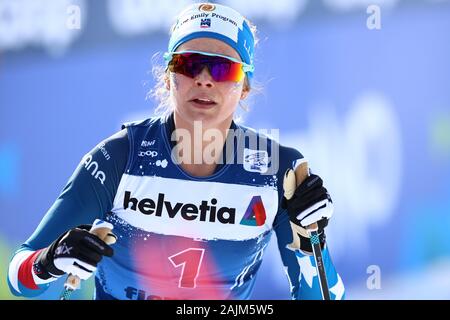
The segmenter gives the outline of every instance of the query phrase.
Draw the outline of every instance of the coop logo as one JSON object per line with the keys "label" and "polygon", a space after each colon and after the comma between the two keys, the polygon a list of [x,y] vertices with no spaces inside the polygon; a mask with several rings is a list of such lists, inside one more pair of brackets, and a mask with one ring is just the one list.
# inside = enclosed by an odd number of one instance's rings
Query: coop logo
{"label": "coop logo", "polygon": [[150,157],[152,158],[157,156],[158,154],[158,152],[153,150],[148,150],[144,151],[139,151],[138,154],[139,157]]}
{"label": "coop logo", "polygon": [[88,154],[82,161],[82,163],[87,170],[94,178],[99,180],[103,186],[106,179],[106,174],[102,171],[98,170],[99,166],[97,162],[96,161],[92,161],[92,155]]}

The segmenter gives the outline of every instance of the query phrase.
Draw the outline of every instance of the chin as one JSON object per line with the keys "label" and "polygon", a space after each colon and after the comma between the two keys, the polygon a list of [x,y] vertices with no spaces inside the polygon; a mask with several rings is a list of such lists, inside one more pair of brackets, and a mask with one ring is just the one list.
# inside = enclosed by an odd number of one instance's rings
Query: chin
{"label": "chin", "polygon": [[190,121],[201,121],[211,123],[220,122],[222,117],[220,115],[219,108],[212,108],[208,109],[192,108],[188,108],[187,112],[182,114],[186,114]]}
{"label": "chin", "polygon": [[188,105],[183,107],[178,110],[179,115],[184,119],[192,123],[195,121],[201,121],[203,127],[216,127],[234,115],[232,114],[224,113],[220,106],[216,106],[212,108],[204,109],[193,107]]}

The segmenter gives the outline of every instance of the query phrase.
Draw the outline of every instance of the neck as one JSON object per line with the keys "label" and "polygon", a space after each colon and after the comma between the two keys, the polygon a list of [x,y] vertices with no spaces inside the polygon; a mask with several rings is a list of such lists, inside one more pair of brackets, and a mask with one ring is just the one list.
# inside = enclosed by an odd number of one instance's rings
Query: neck
{"label": "neck", "polygon": [[175,129],[172,134],[172,138],[176,138],[177,144],[176,146],[177,150],[176,155],[182,168],[190,174],[194,176],[208,176],[214,173],[216,166],[222,158],[222,151],[226,140],[227,134],[232,122],[232,116],[219,123],[212,125],[205,121],[196,121],[192,122],[188,121],[175,111],[174,116]]}

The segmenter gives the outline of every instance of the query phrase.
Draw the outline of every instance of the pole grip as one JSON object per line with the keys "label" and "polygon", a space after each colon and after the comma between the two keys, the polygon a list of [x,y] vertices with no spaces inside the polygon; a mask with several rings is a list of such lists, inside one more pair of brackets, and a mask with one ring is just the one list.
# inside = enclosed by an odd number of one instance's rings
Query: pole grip
{"label": "pole grip", "polygon": [[[95,235],[106,243],[108,244],[112,244],[116,242],[116,237],[112,233],[113,226],[111,223],[98,219],[96,219],[93,224],[89,232]],[[69,274],[65,282],[64,287],[70,290],[77,290],[80,286],[81,281],[78,276],[73,275]]]}

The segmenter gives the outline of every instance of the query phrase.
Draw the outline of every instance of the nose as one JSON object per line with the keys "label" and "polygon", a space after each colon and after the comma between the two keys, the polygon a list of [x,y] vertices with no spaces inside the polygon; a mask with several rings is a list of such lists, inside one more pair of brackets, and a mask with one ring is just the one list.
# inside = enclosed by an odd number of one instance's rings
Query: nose
{"label": "nose", "polygon": [[211,76],[207,67],[206,67],[193,79],[195,80],[195,84],[199,87],[204,87],[211,88],[214,86],[212,77]]}

